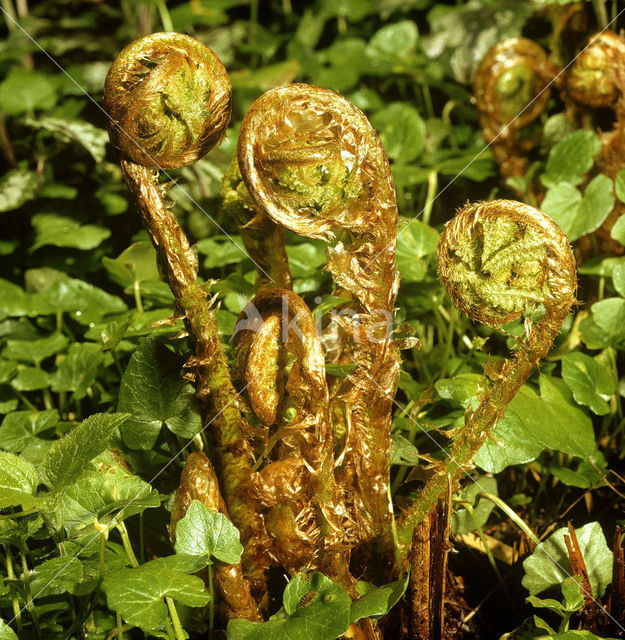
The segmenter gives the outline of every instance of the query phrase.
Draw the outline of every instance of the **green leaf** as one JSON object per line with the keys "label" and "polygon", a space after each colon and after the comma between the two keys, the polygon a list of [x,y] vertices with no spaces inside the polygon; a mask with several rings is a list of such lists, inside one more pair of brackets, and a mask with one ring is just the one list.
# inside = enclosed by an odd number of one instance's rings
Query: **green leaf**
{"label": "green leaf", "polygon": [[130,292],[135,284],[139,284],[145,281],[160,281],[156,259],[156,252],[150,241],[141,241],[132,244],[115,259],[104,257],[102,263],[112,280]]}
{"label": "green leaf", "polygon": [[61,140],[65,142],[70,142],[75,141],[82,145],[92,156],[96,163],[101,163],[104,159],[106,151],[106,145],[108,141],[108,135],[105,130],[97,127],[87,121],[76,119],[69,119],[54,117],[46,117],[35,119],[27,119],[27,124],[34,128],[38,128],[48,131]]}
{"label": "green leaf", "polygon": [[9,414],[4,418],[0,427],[0,447],[16,453],[20,453],[39,439],[38,434],[52,429],[59,423],[59,414],[57,410],[52,409],[44,411],[29,410],[27,411],[15,411]]}
{"label": "green leaf", "polygon": [[435,229],[417,219],[411,219],[401,218],[397,239],[397,263],[402,280],[409,282],[418,282],[423,280],[427,272],[427,262],[421,258],[435,254],[438,245],[439,235]]}
{"label": "green leaf", "polygon": [[385,615],[401,599],[408,585],[409,575],[404,578],[379,587],[360,582],[357,584],[360,592],[362,588],[361,585],[366,585],[366,589],[363,595],[352,603],[350,613],[350,622],[354,623],[363,618],[368,617],[379,617]]}
{"label": "green leaf", "polygon": [[6,358],[14,359],[19,361],[32,363],[37,365],[42,361],[63,350],[67,345],[68,341],[67,337],[62,334],[57,332],[48,337],[35,340],[8,340],[2,355]]}
{"label": "green leaf", "polygon": [[294,278],[301,278],[315,276],[320,272],[321,268],[326,262],[326,254],[325,243],[310,241],[299,245],[287,246],[286,250],[289,261],[289,267]]}
{"label": "green leaf", "polygon": [[111,233],[109,229],[94,225],[82,225],[71,218],[51,213],[40,213],[32,217],[32,224],[35,229],[35,241],[31,248],[32,252],[43,246],[53,245],[52,246],[72,248],[83,250],[90,250],[99,246],[104,239],[110,237]]}
{"label": "green leaf", "polygon": [[587,406],[597,415],[604,415],[610,412],[610,408],[607,400],[615,391],[615,382],[609,372],[596,360],[581,352],[572,352],[563,356],[562,361],[562,377],[571,390],[576,401],[580,404]]}
{"label": "green leaf", "polygon": [[205,564],[209,564],[211,557],[228,564],[239,563],[243,548],[240,542],[239,532],[224,514],[212,511],[201,502],[197,500],[193,500],[185,516],[177,523],[175,548],[176,552],[194,556],[202,556],[205,560]]}
{"label": "green leaf", "polygon": [[540,179],[546,187],[552,187],[562,182],[576,185],[581,183],[584,175],[593,167],[595,157],[601,152],[602,145],[599,136],[592,131],[584,130],[577,130],[567,136],[550,150],[545,170]]}
{"label": "green leaf", "polygon": [[27,293],[19,286],[6,280],[0,279],[0,318],[28,316],[31,317],[53,313],[48,303],[40,296]]}
{"label": "green leaf", "polygon": [[378,30],[371,38],[367,47],[367,56],[373,61],[378,61],[380,60],[397,63],[407,60],[413,55],[416,49],[419,35],[416,24],[411,20],[403,20],[385,26]]}
{"label": "green leaf", "polygon": [[213,237],[200,240],[196,245],[199,253],[206,256],[203,265],[206,269],[220,268],[228,264],[241,262],[249,257],[244,249],[240,236],[232,236],[229,238],[225,236],[215,236]]}
{"label": "green leaf", "polygon": [[[564,534],[568,535],[568,529],[564,527],[555,532],[544,542],[538,545],[531,555],[523,561],[523,566],[525,573],[522,582],[523,586],[533,595],[540,593],[549,588],[560,585],[572,572],[567,550],[564,540]],[[598,522],[592,522],[580,528],[575,530],[588,573],[593,598],[601,597],[612,578],[612,553],[607,544],[602,529]]]}
{"label": "green leaf", "polygon": [[0,619],[0,640],[19,640],[15,632],[5,622]]}
{"label": "green leaf", "polygon": [[615,193],[617,197],[621,202],[625,203],[625,168],[617,174],[615,178],[614,185]]}
{"label": "green leaf", "polygon": [[0,178],[0,212],[11,211],[19,208],[26,202],[36,198],[36,173],[23,169],[15,169],[9,171]]}
{"label": "green leaf", "polygon": [[160,498],[158,492],[140,478],[132,473],[117,451],[105,451],[92,461],[92,470],[82,476],[74,483],[66,488],[62,495],[62,506],[63,524],[69,536],[75,536],[94,531],[94,521],[113,526],[112,518],[116,523],[142,512],[146,509],[160,506]]}
{"label": "green leaf", "polygon": [[81,324],[88,325],[99,321],[106,314],[122,313],[127,310],[126,304],[118,297],[112,295],[101,289],[81,280],[67,277],[64,273],[47,268],[29,270],[26,275],[30,286],[39,293],[39,297],[44,300],[48,310],[47,313],[62,312],[68,312],[72,314],[72,318]]}
{"label": "green leaf", "polygon": [[597,229],[603,222],[609,214],[614,204],[614,198],[612,194],[612,182],[607,176],[600,174],[593,179],[586,187],[583,197],[577,189],[568,183],[560,183],[549,189],[541,206],[543,211],[549,215],[564,231],[571,242]]}
{"label": "green leaf", "polygon": [[371,123],[376,129],[384,145],[385,150],[390,159],[402,162],[409,162],[417,158],[423,149],[425,138],[426,126],[418,111],[411,104],[404,102],[394,102],[374,114],[371,119]]}
{"label": "green leaf", "polygon": [[473,515],[471,515],[467,509],[460,504],[456,510],[452,513],[452,529],[455,534],[464,534],[475,530],[479,527],[485,525],[495,505],[492,501],[482,497],[478,497],[479,492],[486,492],[498,496],[497,481],[493,478],[486,476],[480,476],[478,480],[467,485],[455,498],[468,503],[473,507]]}
{"label": "green leaf", "polygon": [[128,418],[128,414],[118,413],[116,414],[97,414],[90,416],[61,439],[54,442],[42,464],[41,474],[43,482],[55,492],[59,492],[65,487],[76,481],[84,471],[86,464],[106,449],[109,441],[116,431]]}
{"label": "green leaf", "polygon": [[578,237],[595,231],[604,221],[612,210],[615,200],[613,193],[613,184],[611,179],[607,176],[603,174],[599,174],[591,180],[585,189],[578,216],[578,222],[575,227],[574,232]]}
{"label": "green leaf", "polygon": [[611,343],[625,338],[625,299],[621,298],[608,298],[593,304],[591,308],[592,318],[597,327],[602,331],[606,343]]}
{"label": "green leaf", "polygon": [[[283,609],[266,622],[257,623],[239,619],[231,620],[227,628],[227,640],[282,640],[289,638],[300,640],[333,640],[341,636],[349,627],[351,600],[339,585],[320,573],[316,572],[309,575],[297,574],[286,586],[283,596]],[[302,600],[307,596],[303,605]]]}
{"label": "green leaf", "polygon": [[395,432],[391,434],[391,442],[390,465],[415,466],[420,463],[421,458],[416,447],[406,438],[398,433]]}
{"label": "green leaf", "polygon": [[74,399],[79,400],[85,396],[89,387],[94,383],[105,358],[98,345],[87,343],[74,343],[69,348],[67,356],[61,361],[57,370],[52,376],[52,390],[56,392],[67,391],[74,391]]}
{"label": "green leaf", "polygon": [[83,581],[84,573],[82,562],[77,558],[73,556],[65,556],[53,558],[39,564],[34,568],[29,577],[31,591],[35,597],[39,598],[54,595],[62,594],[68,592],[75,594],[78,585]]}
{"label": "green leaf", "polygon": [[614,287],[621,297],[625,297],[625,263],[618,263],[614,268],[612,276],[613,280]]}
{"label": "green leaf", "polygon": [[204,589],[204,583],[200,578],[161,568],[154,568],[148,563],[133,569],[123,569],[103,581],[102,587],[106,595],[109,608],[119,613],[126,622],[147,631],[163,627],[168,619],[167,607],[163,599],[169,597],[190,607],[202,607],[206,605],[210,596]]}
{"label": "green leaf", "polygon": [[181,374],[183,360],[155,339],[144,340],[132,356],[122,378],[119,395],[118,410],[131,414],[130,419],[123,425],[122,432],[125,442],[130,448],[141,449],[153,448],[163,423],[174,433],[183,438],[191,438],[201,430],[202,423],[193,387],[182,379]]}
{"label": "green leaf", "polygon": [[21,67],[12,66],[6,77],[0,85],[0,111],[7,115],[17,115],[30,112],[36,109],[48,110],[56,106],[57,94],[57,86],[50,74]]}
{"label": "green leaf", "polygon": [[27,509],[37,502],[34,497],[38,483],[37,473],[34,466],[20,456],[0,450],[0,508],[21,505]]}
{"label": "green leaf", "polygon": [[49,373],[39,368],[33,367],[21,367],[11,382],[11,386],[18,391],[29,391],[43,389],[49,387],[51,383]]}

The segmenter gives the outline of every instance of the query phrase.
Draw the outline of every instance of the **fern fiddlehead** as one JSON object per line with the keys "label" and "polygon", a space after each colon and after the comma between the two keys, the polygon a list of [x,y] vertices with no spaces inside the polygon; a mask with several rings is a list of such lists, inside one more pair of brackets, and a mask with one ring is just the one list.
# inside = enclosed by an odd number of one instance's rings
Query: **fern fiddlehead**
{"label": "fern fiddlehead", "polygon": [[234,378],[246,392],[253,413],[264,426],[264,458],[267,464],[254,478],[254,494],[262,511],[269,533],[275,541],[272,550],[283,567],[291,574],[304,570],[319,569],[342,582],[349,588],[353,585],[347,569],[345,538],[343,533],[344,509],[333,476],[333,439],[330,419],[324,355],[319,342],[313,317],[305,302],[292,291],[274,288],[259,292],[242,312],[233,341],[233,353],[235,361]]}
{"label": "fern fiddlehead", "polygon": [[535,133],[524,131],[544,110],[550,97],[549,82],[556,74],[557,70],[549,61],[545,52],[539,45],[526,38],[515,37],[504,40],[491,49],[481,61],[474,78],[474,90],[480,122],[487,142],[492,142],[492,148],[504,177],[524,174],[527,168],[526,154],[536,143],[538,139]]}
{"label": "fern fiddlehead", "polygon": [[387,158],[379,138],[363,114],[339,94],[315,86],[294,84],[267,92],[254,103],[243,121],[238,148],[239,164],[245,185],[253,199],[275,223],[307,237],[322,238],[335,243],[329,250],[328,268],[337,286],[337,294],[351,298],[352,315],[343,315],[340,329],[346,336],[342,357],[357,364],[356,370],[332,393],[332,401],[344,414],[348,427],[336,479],[346,490],[348,510],[355,538],[370,539],[382,533],[390,522],[387,491],[391,407],[397,383],[399,356],[388,329],[398,287],[394,240],[396,235],[397,217],[394,188]]}
{"label": "fern fiddlehead", "polygon": [[258,584],[262,582],[262,566],[266,539],[262,522],[251,504],[245,502],[245,493],[241,488],[250,482],[253,459],[248,426],[241,414],[236,392],[232,384],[225,354],[218,336],[217,322],[208,302],[206,293],[197,278],[197,260],[183,231],[165,201],[165,190],[158,183],[158,168],[180,167],[196,160],[222,137],[229,120],[231,95],[228,77],[218,58],[208,47],[188,36],[175,33],[158,33],[141,38],[126,47],[112,65],[105,82],[105,107],[110,116],[109,131],[112,142],[120,150],[122,171],[127,185],[137,200],[144,225],[157,249],[158,260],[175,297],[177,307],[187,323],[194,353],[189,363],[196,371],[198,396],[207,402],[223,492],[230,515],[247,545],[244,563]]}
{"label": "fern fiddlehead", "polygon": [[451,447],[447,458],[440,465],[402,518],[401,527],[405,533],[424,518],[444,493],[449,483],[455,483],[470,465],[473,456],[504,412],[506,407],[552,344],[575,301],[576,281],[575,260],[566,236],[548,216],[530,206],[512,201],[501,200],[466,205],[446,226],[439,244],[439,275],[453,302],[473,320],[494,327],[521,317],[525,318],[525,336],[514,356],[503,363],[492,386],[482,393],[477,408],[466,416],[465,425]]}

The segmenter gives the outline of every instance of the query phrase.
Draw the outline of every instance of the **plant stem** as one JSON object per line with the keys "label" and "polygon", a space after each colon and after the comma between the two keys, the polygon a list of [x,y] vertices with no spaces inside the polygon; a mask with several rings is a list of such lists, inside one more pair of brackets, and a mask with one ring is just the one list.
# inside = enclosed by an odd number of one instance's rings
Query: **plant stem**
{"label": "plant stem", "polygon": [[136,307],[138,312],[143,314],[144,310],[141,297],[140,284],[136,279],[133,284],[133,291],[135,302]]}
{"label": "plant stem", "polygon": [[22,627],[21,608],[19,603],[18,596],[16,589],[12,582],[16,577],[14,572],[12,556],[10,552],[9,545],[3,545],[5,550],[5,555],[7,572],[7,576],[10,582],[9,583],[14,618],[17,624],[18,630],[21,635]]}
{"label": "plant stem", "polygon": [[213,635],[214,621],[214,597],[213,574],[213,567],[212,563],[209,563],[207,568],[208,576],[208,586],[210,599],[209,606],[209,639],[213,640],[212,639]]}
{"label": "plant stem", "polygon": [[173,599],[170,596],[165,598],[167,605],[172,621],[175,635],[177,640],[185,640],[186,636],[182,627]]}
{"label": "plant stem", "polygon": [[425,203],[423,211],[423,222],[427,225],[429,225],[432,209],[437,192],[438,186],[438,174],[436,170],[433,170],[428,173],[428,186]]}
{"label": "plant stem", "polygon": [[608,19],[607,12],[604,0],[592,0],[593,6],[599,29],[603,29],[607,27],[608,23]]}
{"label": "plant stem", "polygon": [[164,31],[170,32],[174,32],[174,27],[172,22],[171,17],[167,8],[165,0],[157,0],[157,6],[159,14]]}
{"label": "plant stem", "polygon": [[132,567],[137,568],[139,564],[132,548],[132,547],[124,521],[115,525],[120,534],[122,540],[122,544]]}

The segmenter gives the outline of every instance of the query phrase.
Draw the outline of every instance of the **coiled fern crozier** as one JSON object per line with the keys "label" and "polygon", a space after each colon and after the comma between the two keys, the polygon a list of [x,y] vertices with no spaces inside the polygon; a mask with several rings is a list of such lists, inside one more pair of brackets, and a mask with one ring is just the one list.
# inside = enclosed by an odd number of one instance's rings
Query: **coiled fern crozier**
{"label": "coiled fern crozier", "polygon": [[[174,294],[177,312],[185,318],[193,354],[186,365],[195,375],[198,396],[205,404],[212,443],[212,461],[201,451],[188,457],[173,507],[171,533],[194,499],[227,514],[240,531],[244,550],[241,564],[215,574],[223,618],[259,621],[269,608],[267,573],[273,565],[291,574],[319,570],[334,579],[355,599],[356,581],[371,565],[392,577],[404,567],[407,548],[392,549],[395,536],[389,485],[391,416],[399,373],[399,345],[390,329],[399,283],[395,257],[397,209],[389,163],[378,136],[363,113],[336,92],[298,83],[268,91],[253,104],[242,123],[237,162],[228,169],[223,186],[225,209],[233,214],[259,271],[256,296],[241,313],[233,340],[233,369],[229,368],[205,286],[198,281],[196,257],[166,200],[157,172],[195,162],[223,137],[230,115],[230,88],[226,72],[214,53],[192,38],[171,32],[144,37],[125,48],[110,69],[105,88],[105,105],[111,117],[110,139],[119,152],[125,181],[137,200],[144,224],[156,248],[160,267]],[[453,301],[474,320],[495,326],[523,316],[525,337],[514,356],[506,362],[451,446],[449,459],[441,463],[398,522],[402,542],[458,478],[531,371],[548,350],[575,298],[575,264],[565,236],[547,217],[531,207],[508,201],[468,205],[447,225],[439,248],[440,275]],[[284,229],[328,241],[328,265],[340,303],[338,319],[319,334],[308,305],[293,291],[284,245]],[[350,629],[351,637],[380,638],[371,621],[362,619]],[[326,363],[351,366],[346,377],[327,375]]]}

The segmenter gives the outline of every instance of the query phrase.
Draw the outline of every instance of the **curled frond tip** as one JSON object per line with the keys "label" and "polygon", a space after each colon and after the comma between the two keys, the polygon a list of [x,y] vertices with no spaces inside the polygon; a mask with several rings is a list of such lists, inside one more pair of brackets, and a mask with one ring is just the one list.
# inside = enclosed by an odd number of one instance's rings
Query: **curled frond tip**
{"label": "curled frond tip", "polygon": [[194,162],[207,153],[223,136],[231,115],[231,87],[225,68],[210,48],[190,36],[171,32],[149,34],[133,42],[123,49],[110,68],[105,82],[104,99],[105,108],[111,118],[109,132],[113,145],[119,149],[125,158],[150,168],[178,168]]}

